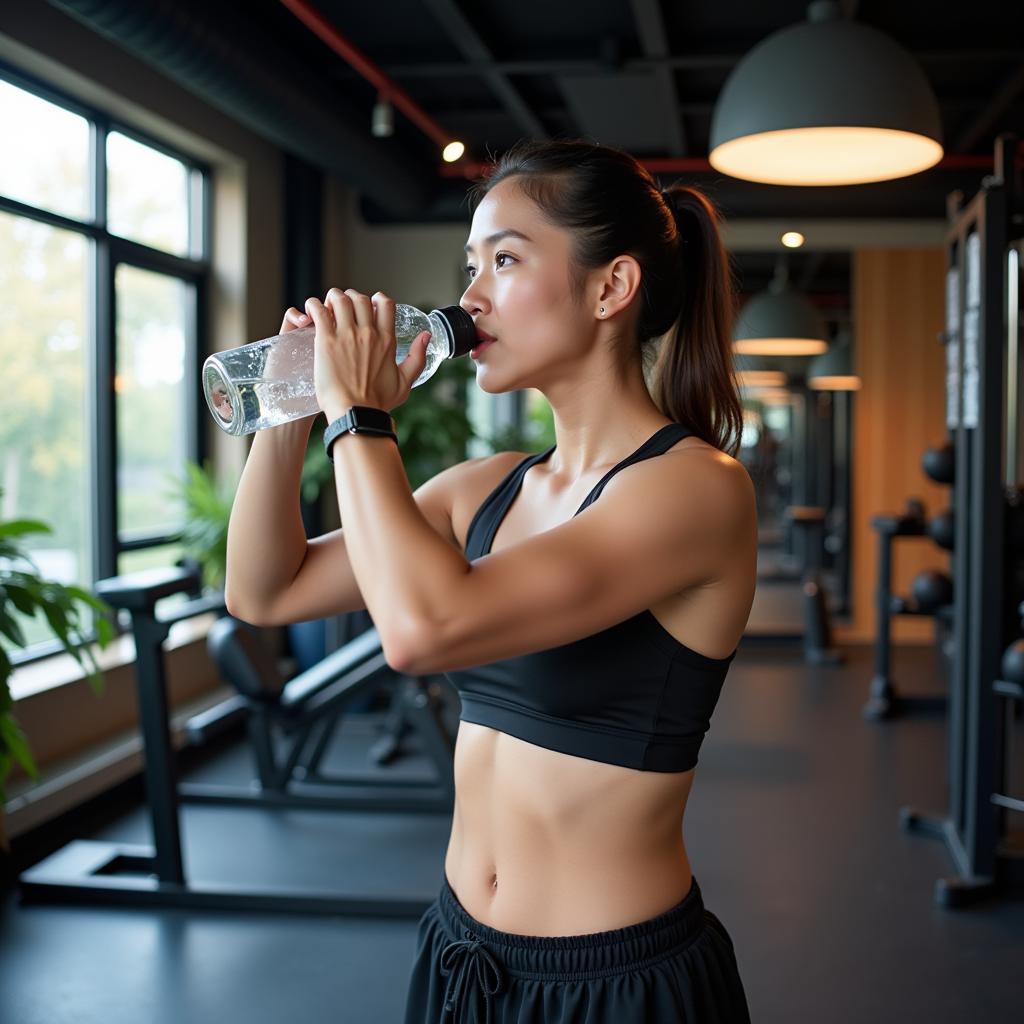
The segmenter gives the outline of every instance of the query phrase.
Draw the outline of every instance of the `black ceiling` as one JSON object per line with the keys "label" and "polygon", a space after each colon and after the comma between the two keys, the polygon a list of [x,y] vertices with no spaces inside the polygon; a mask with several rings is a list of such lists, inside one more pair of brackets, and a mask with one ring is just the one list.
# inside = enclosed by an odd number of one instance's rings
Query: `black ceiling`
{"label": "black ceiling", "polygon": [[[312,0],[315,11],[391,78],[448,133],[465,141],[470,158],[484,162],[524,136],[583,137],[628,149],[640,159],[706,160],[713,105],[732,67],[766,35],[806,18],[804,0],[514,0]],[[437,145],[395,108],[393,137],[373,139],[369,123],[378,92],[278,0],[250,0],[244,6],[203,0],[50,0],[288,150],[343,177],[361,196],[361,212],[369,222],[468,222],[465,178],[443,176]],[[701,165],[658,174],[663,184],[682,179],[707,191],[728,218],[943,218],[948,194],[958,189],[972,196],[990,168],[996,134],[1024,129],[1024,1],[974,0],[958,4],[911,0],[843,0],[844,13],[891,35],[919,61],[940,103],[946,154],[942,165],[913,177],[852,187],[781,187],[738,181]],[[849,288],[848,252],[788,254],[791,278],[828,303]],[[777,256],[743,253],[738,265],[743,291],[755,291],[769,281]]]}
{"label": "black ceiling", "polygon": [[[341,0],[317,0],[316,9],[453,135],[464,141],[472,158],[486,161],[523,136],[584,137],[625,148],[640,158],[707,157],[711,118],[716,98],[735,63],[768,34],[806,18],[803,0],[751,3],[746,0],[518,0],[474,0],[398,0],[370,5]],[[658,174],[665,184],[678,177],[704,188],[731,218],[943,218],[947,194],[957,189],[973,195],[987,168],[957,165],[950,157],[966,155],[990,159],[997,133],[1024,128],[1024,3],[983,0],[960,5],[912,0],[884,2],[843,3],[844,13],[887,33],[913,54],[927,75],[940,104],[948,166],[890,182],[838,188],[787,188],[737,181],[708,168]],[[311,69],[364,112],[367,128],[377,92],[276,0],[251,3],[251,18],[287,46],[299,48]],[[377,143],[437,182],[435,198],[415,219],[466,222],[465,180],[440,178],[437,146],[396,110],[394,137]],[[849,253],[796,252],[787,255],[791,280],[818,300],[834,324],[847,316],[850,272]],[[740,286],[745,293],[766,287],[778,256],[745,252],[735,260]],[[410,220],[369,196],[361,204],[364,217],[373,223]]]}
{"label": "black ceiling", "polygon": [[[707,157],[711,115],[717,95],[735,63],[767,34],[806,18],[806,3],[796,0],[757,4],[742,0],[515,0],[473,0],[396,0],[371,5],[342,0],[315,0],[315,8],[454,136],[464,140],[473,158],[483,161],[523,136],[586,137],[626,148],[640,158]],[[842,4],[846,13],[887,33],[917,58],[940,102],[947,158],[966,155],[990,158],[997,133],[1024,128],[1024,3],[990,0],[958,4],[907,0]],[[943,217],[946,194],[958,188],[973,194],[986,169],[943,165],[908,179],[844,188],[783,188],[736,181],[711,170],[690,170],[662,175],[665,179],[680,177],[706,188],[730,217]],[[256,0],[246,6],[253,25],[303,55],[310,72],[365,115],[367,133],[376,91],[277,0]],[[412,164],[421,174],[439,176],[437,146],[396,110],[394,136],[377,144]],[[437,198],[416,220],[465,220],[464,181],[440,181]],[[370,202],[364,210],[373,221],[394,219],[384,203]]]}

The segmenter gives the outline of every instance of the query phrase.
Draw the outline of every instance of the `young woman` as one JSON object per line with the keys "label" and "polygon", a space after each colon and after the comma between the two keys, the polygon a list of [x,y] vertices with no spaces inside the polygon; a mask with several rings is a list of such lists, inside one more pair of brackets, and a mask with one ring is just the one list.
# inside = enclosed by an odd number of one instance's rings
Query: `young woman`
{"label": "young woman", "polygon": [[[753,486],[736,455],[742,418],[731,361],[732,279],[713,204],[697,190],[677,185],[662,192],[647,171],[621,150],[579,142],[530,142],[509,151],[478,190],[467,250],[469,283],[460,304],[473,318],[481,343],[473,352],[479,386],[490,394],[537,387],[552,405],[557,443],[541,454],[508,452],[460,463],[410,493],[397,447],[388,436],[342,435],[332,446],[343,529],[306,543],[295,499],[309,422],[263,431],[255,438],[232,515],[228,541],[228,602],[232,612],[252,622],[286,622],[366,607],[380,633],[389,664],[412,674],[447,673],[463,701],[455,757],[456,804],[440,894],[420,920],[405,1023],[604,1024],[746,1022],[750,1019],[731,937],[704,904],[685,849],[681,827],[700,746],[751,609],[756,577],[757,518]],[[317,394],[330,423],[356,404],[389,411],[404,401],[426,358],[420,344],[396,367],[390,299],[336,289],[286,314],[286,327],[316,323]],[[246,564],[247,546],[271,534],[283,540],[276,550]]]}

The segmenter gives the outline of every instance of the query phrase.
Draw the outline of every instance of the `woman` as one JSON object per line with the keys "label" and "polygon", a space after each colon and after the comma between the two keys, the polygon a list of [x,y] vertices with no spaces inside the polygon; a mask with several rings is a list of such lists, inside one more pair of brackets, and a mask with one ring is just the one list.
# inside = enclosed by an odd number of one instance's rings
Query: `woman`
{"label": "woman", "polygon": [[[732,278],[711,202],[681,185],[662,192],[648,173],[625,152],[580,142],[530,142],[509,151],[478,190],[467,250],[469,283],[460,303],[478,328],[477,383],[491,394],[537,387],[552,405],[557,445],[540,454],[509,452],[461,463],[410,494],[396,447],[388,437],[342,436],[332,445],[343,529],[305,544],[293,499],[302,462],[302,435],[257,434],[235,502],[228,542],[228,603],[241,617],[277,623],[366,606],[379,630],[389,664],[412,674],[447,673],[463,699],[455,762],[456,803],[441,892],[420,921],[405,1022],[737,1022],[750,1020],[732,941],[719,920],[704,908],[683,842],[682,823],[700,745],[750,611],[756,579],[756,507],[752,482],[736,458],[742,415],[731,365]],[[324,304],[310,298],[306,311],[316,326],[317,394],[330,423],[356,404],[389,411],[403,402],[426,359],[419,343],[396,368],[390,299],[331,289]],[[245,542],[272,529],[285,540],[273,564],[244,565]],[[294,308],[285,317],[289,327],[310,322]]]}

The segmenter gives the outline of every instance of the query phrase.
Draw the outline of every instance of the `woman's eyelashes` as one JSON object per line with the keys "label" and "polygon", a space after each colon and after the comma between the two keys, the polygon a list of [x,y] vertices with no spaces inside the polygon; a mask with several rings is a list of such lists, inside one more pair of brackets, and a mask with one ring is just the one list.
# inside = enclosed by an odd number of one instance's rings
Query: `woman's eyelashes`
{"label": "woman's eyelashes", "polygon": [[[499,264],[499,260],[516,260],[510,253],[499,252],[495,254],[494,260],[499,269],[506,264]],[[471,265],[467,265],[464,269],[468,276],[472,279],[475,274],[475,268]]]}

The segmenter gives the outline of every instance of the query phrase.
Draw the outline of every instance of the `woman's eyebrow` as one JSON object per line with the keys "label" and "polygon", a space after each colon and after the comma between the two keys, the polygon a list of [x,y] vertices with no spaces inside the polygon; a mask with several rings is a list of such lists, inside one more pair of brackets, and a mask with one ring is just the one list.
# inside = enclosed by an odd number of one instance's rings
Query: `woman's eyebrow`
{"label": "woman's eyebrow", "polygon": [[[533,241],[530,237],[515,229],[503,229],[491,235],[484,239],[484,245],[492,245],[504,238],[509,237],[514,237],[530,243]],[[464,246],[464,250],[468,253],[473,251],[472,245],[468,243]]]}

